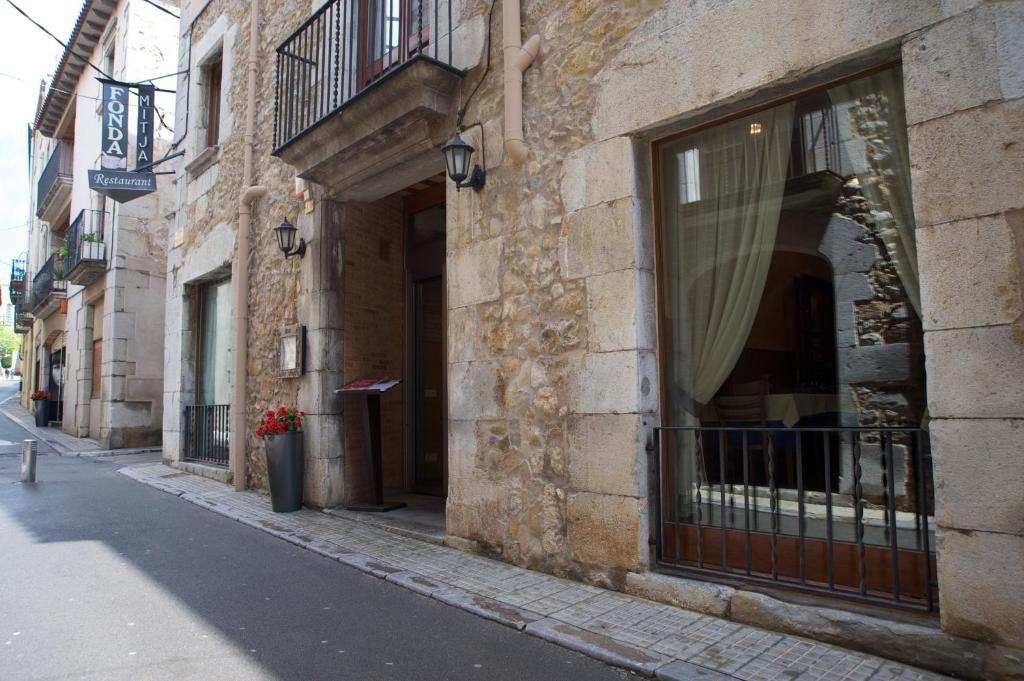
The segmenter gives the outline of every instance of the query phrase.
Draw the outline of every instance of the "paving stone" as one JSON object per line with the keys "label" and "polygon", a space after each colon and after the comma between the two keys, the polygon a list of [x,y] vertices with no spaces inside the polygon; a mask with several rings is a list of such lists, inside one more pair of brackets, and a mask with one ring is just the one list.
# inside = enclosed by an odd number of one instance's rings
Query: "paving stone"
{"label": "paving stone", "polygon": [[653,675],[656,669],[667,664],[671,659],[643,649],[619,642],[606,636],[594,633],[551,618],[546,618],[530,624],[526,628],[527,633],[577,651],[600,660],[649,676]]}
{"label": "paving stone", "polygon": [[415,572],[405,571],[390,574],[386,576],[387,581],[392,582],[428,597],[438,591],[447,588],[443,584],[433,581],[426,577]]}
{"label": "paving stone", "polygon": [[782,640],[783,636],[756,629],[743,628],[705,649],[688,660],[696,664],[727,673],[734,672]]}
{"label": "paving stone", "polygon": [[346,554],[341,554],[336,558],[340,562],[382,579],[393,573],[401,572],[401,569],[382,562],[378,558],[360,553],[348,553]]}
{"label": "paving stone", "polygon": [[661,681],[733,681],[735,677],[727,675],[690,663],[677,660],[657,669],[654,676]]}
{"label": "paving stone", "polygon": [[542,619],[541,615],[477,594],[458,589],[448,588],[434,591],[431,596],[440,601],[467,610],[487,619],[506,625],[521,631],[531,623]]}
{"label": "paving stone", "polygon": [[676,658],[687,660],[712,645],[741,629],[742,625],[706,616],[704,616],[678,633],[668,636],[651,647],[654,651],[666,654]]}

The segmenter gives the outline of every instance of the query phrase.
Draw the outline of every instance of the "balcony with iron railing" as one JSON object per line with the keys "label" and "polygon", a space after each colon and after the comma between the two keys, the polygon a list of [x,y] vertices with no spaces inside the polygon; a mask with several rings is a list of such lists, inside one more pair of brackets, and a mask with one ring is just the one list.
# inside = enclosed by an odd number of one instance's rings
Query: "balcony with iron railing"
{"label": "balcony with iron railing", "polygon": [[97,280],[106,271],[106,245],[104,241],[104,232],[106,213],[102,211],[82,210],[68,228],[65,238],[67,253],[64,258],[63,270],[66,274],[66,280],[75,284],[86,286]]}
{"label": "balcony with iron railing", "polygon": [[24,309],[22,304],[15,305],[14,322],[14,331],[18,334],[23,334],[27,333],[31,330],[34,319],[33,315]]}
{"label": "balcony with iron railing", "polygon": [[274,154],[295,168],[300,175],[329,187],[336,195],[368,201],[403,187],[391,185],[404,180],[394,168],[441,163],[440,146],[451,136],[455,97],[463,72],[454,65],[451,3],[446,0],[329,0],[277,48],[274,127]]}
{"label": "balcony with iron railing", "polygon": [[55,312],[66,295],[67,282],[64,277],[64,258],[55,252],[47,260],[33,279],[29,306],[35,317],[44,319]]}
{"label": "balcony with iron railing", "polygon": [[25,291],[26,259],[19,258],[12,261],[11,268],[11,276],[9,284],[9,290],[10,302],[15,305],[19,305],[24,301],[25,295]]}
{"label": "balcony with iron railing", "polygon": [[45,221],[53,223],[60,223],[61,211],[66,208],[71,196],[74,148],[71,142],[63,140],[58,140],[52,153],[37,182],[36,216]]}

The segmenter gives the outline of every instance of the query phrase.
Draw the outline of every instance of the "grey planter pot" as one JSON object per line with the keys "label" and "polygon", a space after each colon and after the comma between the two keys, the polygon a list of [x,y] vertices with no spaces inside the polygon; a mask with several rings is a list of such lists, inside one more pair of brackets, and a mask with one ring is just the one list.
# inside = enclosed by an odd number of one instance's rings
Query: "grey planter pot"
{"label": "grey planter pot", "polygon": [[47,427],[49,422],[49,415],[50,403],[49,399],[41,399],[35,401],[35,425],[38,427]]}
{"label": "grey planter pot", "polygon": [[267,463],[268,479],[271,493],[272,509],[276,512],[292,512],[302,509],[304,466],[304,441],[302,432],[288,432],[281,435],[267,436],[264,440]]}

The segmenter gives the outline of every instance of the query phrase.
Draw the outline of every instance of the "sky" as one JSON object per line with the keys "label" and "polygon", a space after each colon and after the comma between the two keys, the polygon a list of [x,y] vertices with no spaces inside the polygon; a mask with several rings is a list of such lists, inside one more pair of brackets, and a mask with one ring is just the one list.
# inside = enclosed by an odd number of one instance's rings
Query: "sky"
{"label": "sky", "polygon": [[[0,281],[3,287],[3,304],[10,302],[7,287],[10,277],[10,262],[27,249],[27,223],[29,219],[29,193],[27,127],[34,119],[41,78],[49,82],[64,49],[12,8],[7,0],[0,0],[0,101],[5,102],[0,108],[0,205],[7,208],[0,219]],[[68,39],[84,0],[12,0],[22,9],[64,42]]]}

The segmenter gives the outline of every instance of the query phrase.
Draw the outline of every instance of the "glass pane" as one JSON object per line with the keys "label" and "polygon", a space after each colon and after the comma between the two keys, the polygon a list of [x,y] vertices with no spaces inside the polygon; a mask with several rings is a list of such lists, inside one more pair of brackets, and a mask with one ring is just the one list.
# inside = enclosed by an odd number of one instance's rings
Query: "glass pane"
{"label": "glass pane", "polygon": [[229,404],[231,384],[231,361],[232,325],[230,296],[231,292],[230,281],[224,281],[205,286],[202,291],[201,312],[201,329],[199,366],[200,370],[199,391],[199,404]]}
{"label": "glass pane", "polygon": [[[919,443],[915,433],[797,432],[815,428],[919,428],[926,424],[925,380],[913,211],[900,70],[891,69],[685,136],[660,148],[664,310],[666,425],[706,429],[672,436],[676,512],[681,521],[763,531],[772,526],[770,508],[775,503],[777,533],[825,537],[824,493],[828,493],[835,541],[856,541],[856,510],[862,511],[864,543],[886,546],[897,532],[900,546],[920,546],[917,482],[924,480],[924,503],[930,513],[930,465],[926,435]],[[768,436],[736,429],[772,429]]]}

